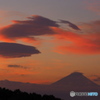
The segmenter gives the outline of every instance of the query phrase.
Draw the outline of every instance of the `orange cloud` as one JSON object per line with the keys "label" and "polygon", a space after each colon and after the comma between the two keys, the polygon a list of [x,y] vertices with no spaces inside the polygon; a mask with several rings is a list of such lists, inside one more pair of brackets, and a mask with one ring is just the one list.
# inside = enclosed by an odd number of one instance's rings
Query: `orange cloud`
{"label": "orange cloud", "polygon": [[[0,39],[1,41],[16,42],[17,40],[21,40],[21,41],[30,43],[32,42],[36,42],[34,43],[39,44],[38,39],[35,37],[42,36],[46,36],[44,35],[55,37],[55,39],[54,40],[59,42],[59,46],[55,48],[55,51],[58,52],[66,54],[66,53],[83,54],[99,54],[100,52],[100,20],[99,20],[92,22],[88,23],[84,23],[77,27],[76,25],[71,23],[71,22],[63,20],[61,20],[61,23],[67,23],[72,28],[76,30],[67,30],[69,31],[60,28],[59,22],[53,21],[47,18],[41,16],[35,15],[31,16],[33,17],[27,17],[29,18],[28,20],[20,21],[13,21],[13,24],[0,28]],[[61,43],[61,47],[60,45]]]}
{"label": "orange cloud", "polygon": [[67,43],[63,42],[65,43],[63,44],[62,45],[55,48],[55,51],[63,54],[71,53],[78,54],[100,54],[100,30],[99,25],[100,27],[100,21],[96,21],[89,23],[85,23],[81,25],[82,31],[83,29],[83,33],[80,34],[72,32],[67,31],[57,28],[53,28],[54,31],[58,33],[58,34],[55,35],[55,37],[57,40],[62,42],[63,41],[67,41]]}

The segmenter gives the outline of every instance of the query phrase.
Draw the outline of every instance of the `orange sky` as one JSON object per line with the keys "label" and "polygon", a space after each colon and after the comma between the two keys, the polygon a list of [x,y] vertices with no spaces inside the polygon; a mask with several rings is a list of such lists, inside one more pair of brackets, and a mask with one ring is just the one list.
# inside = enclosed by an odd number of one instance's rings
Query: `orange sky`
{"label": "orange sky", "polygon": [[[29,0],[28,2],[26,1],[28,7],[26,8],[22,1],[21,0],[22,5],[19,5],[19,9],[16,5],[20,3],[16,1],[16,4],[13,2],[11,2],[12,5],[6,3],[5,0],[1,2],[6,5],[5,7],[0,4],[0,14],[1,12],[0,19],[1,23],[0,24],[0,77],[1,75],[0,80],[4,80],[7,79],[12,81],[16,81],[36,83],[43,83],[48,84],[54,82],[59,79],[64,77],[73,72],[78,71],[84,73],[84,75],[93,80],[95,80],[96,83],[100,84],[100,21],[99,6],[95,6],[100,3],[98,0],[94,1],[90,1],[90,0],[82,2],[83,1],[76,0],[76,4],[70,1],[64,1],[63,3],[59,1],[55,2],[52,0],[48,2],[44,0],[40,3],[39,1],[34,1]],[[45,4],[52,3],[51,7],[49,6],[44,5],[45,2]],[[35,2],[37,6],[34,5],[34,2]],[[2,43],[6,41],[6,44]],[[72,7],[70,10],[70,6]],[[60,9],[59,7],[60,4]]]}

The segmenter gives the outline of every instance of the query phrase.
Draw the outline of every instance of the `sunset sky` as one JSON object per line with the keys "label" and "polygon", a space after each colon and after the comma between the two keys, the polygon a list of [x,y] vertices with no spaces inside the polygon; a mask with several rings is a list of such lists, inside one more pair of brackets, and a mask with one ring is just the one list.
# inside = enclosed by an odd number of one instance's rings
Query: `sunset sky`
{"label": "sunset sky", "polygon": [[41,83],[48,84],[56,81],[70,74],[70,73],[78,71],[84,73],[84,75],[93,80],[100,85],[100,0],[19,0],[0,0],[0,80],[4,80],[6,79],[12,81],[26,82],[35,83]]}

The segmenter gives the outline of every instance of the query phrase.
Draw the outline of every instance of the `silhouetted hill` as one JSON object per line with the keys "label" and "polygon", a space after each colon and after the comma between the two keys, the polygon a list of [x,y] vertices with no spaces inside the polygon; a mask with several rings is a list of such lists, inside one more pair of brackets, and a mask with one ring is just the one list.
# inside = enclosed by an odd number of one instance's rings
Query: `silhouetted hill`
{"label": "silhouetted hill", "polygon": [[[0,81],[0,87],[5,87],[12,90],[19,89],[22,91],[29,92],[27,93],[31,93],[33,92],[38,93],[44,95],[42,94],[54,95],[56,97],[61,98],[65,100],[100,100],[100,86],[96,84],[87,78],[81,73],[77,72],[75,72],[55,82],[50,85],[46,85],[36,84],[28,83],[14,82],[6,80],[2,81]],[[75,98],[70,97],[70,91],[81,92],[98,92],[99,94],[99,96],[97,97],[73,97]]]}
{"label": "silhouetted hill", "polygon": [[38,84],[28,83],[18,82],[6,80],[1,80],[0,83],[0,87],[6,88],[11,90],[20,89],[22,91],[30,93],[34,92],[37,93],[46,94],[44,92],[44,88],[45,90],[48,86],[49,85]]}

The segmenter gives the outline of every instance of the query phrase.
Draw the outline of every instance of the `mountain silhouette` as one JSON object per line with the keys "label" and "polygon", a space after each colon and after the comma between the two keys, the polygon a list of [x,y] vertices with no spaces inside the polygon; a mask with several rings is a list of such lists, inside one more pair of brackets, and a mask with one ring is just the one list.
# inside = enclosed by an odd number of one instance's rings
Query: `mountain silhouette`
{"label": "mountain silhouette", "polygon": [[83,88],[96,87],[94,88],[98,87],[97,88],[100,86],[90,80],[81,73],[79,72],[75,72],[73,73],[72,73],[69,75],[51,84],[51,85],[56,86],[62,86],[62,85],[67,87],[68,88],[76,88],[76,89],[80,87],[81,88],[85,87]]}
{"label": "mountain silhouette", "polygon": [[19,89],[22,91],[24,91],[30,93],[30,92],[32,93],[33,92],[38,93],[44,95],[44,94],[53,95],[56,97],[61,98],[64,100],[96,100],[100,100],[100,95],[98,96],[99,97],[87,97],[87,99],[84,97],[83,97],[80,99],[80,97],[74,97],[77,99],[72,99],[69,94],[70,94],[70,91],[81,92],[98,92],[100,94],[100,87],[100,86],[90,80],[81,73],[79,72],[74,72],[67,76],[49,85],[37,84],[27,83],[17,82],[5,80],[0,81],[0,87],[4,87],[12,90]]}
{"label": "mountain silhouette", "polygon": [[[53,92],[52,93],[56,96],[64,98],[64,100],[66,100],[68,97],[69,99],[68,100],[74,100],[72,99],[71,99],[70,95],[69,95],[71,91],[80,92],[96,92],[100,93],[100,86],[90,80],[81,73],[79,72],[75,72],[73,73],[72,73],[69,75],[51,84],[49,89],[51,93],[52,90]],[[79,98],[75,99],[76,100],[86,100],[86,99],[87,98],[79,99],[81,98],[77,99]],[[93,98],[93,100],[99,100],[100,98],[99,99]],[[91,100],[90,99],[92,100],[92,98],[88,99],[87,100]]]}

